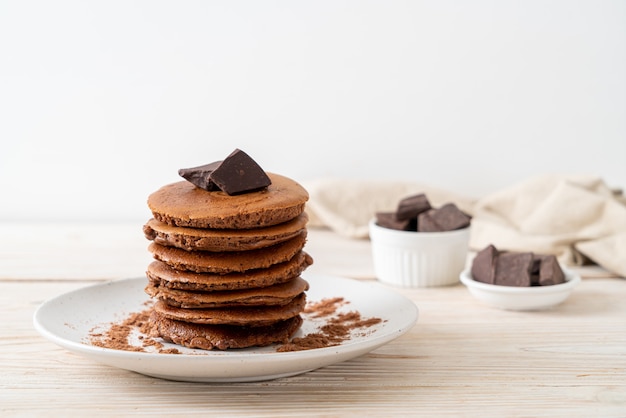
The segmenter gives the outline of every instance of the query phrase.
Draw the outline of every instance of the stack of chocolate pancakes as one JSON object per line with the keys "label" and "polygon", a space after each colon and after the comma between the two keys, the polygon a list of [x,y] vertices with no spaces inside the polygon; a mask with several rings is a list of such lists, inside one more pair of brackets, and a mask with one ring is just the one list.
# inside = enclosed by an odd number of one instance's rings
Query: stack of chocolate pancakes
{"label": "stack of chocolate pancakes", "polygon": [[[270,173],[258,173],[256,163],[240,150],[236,150],[227,159],[191,170],[200,171],[205,180],[215,171],[236,178],[219,184],[221,188],[211,181],[183,181],[164,186],[148,197],[148,204],[154,216],[144,226],[144,234],[150,241],[149,250],[155,259],[147,268],[148,284],[145,291],[155,300],[150,320],[153,336],[190,348],[221,349],[241,348],[287,342],[302,324],[301,314],[305,306],[308,283],[299,276],[314,261],[305,251],[307,215],[303,210],[309,194],[298,183],[286,177]],[[248,190],[242,191],[238,184],[235,193],[230,186],[235,180],[241,183],[241,173],[255,173],[255,177],[244,181],[249,183]],[[259,186],[259,175],[266,176],[265,185]]]}

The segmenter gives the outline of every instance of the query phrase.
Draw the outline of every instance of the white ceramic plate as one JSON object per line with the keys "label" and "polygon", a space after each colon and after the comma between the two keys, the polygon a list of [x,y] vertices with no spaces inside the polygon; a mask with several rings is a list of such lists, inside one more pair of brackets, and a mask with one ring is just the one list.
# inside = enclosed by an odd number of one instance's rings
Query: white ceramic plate
{"label": "white ceramic plate", "polygon": [[[201,382],[245,382],[266,380],[295,375],[354,358],[376,349],[407,332],[417,320],[418,310],[413,302],[375,283],[363,282],[339,277],[316,275],[304,275],[310,285],[306,300],[315,302],[325,298],[342,297],[349,303],[339,308],[337,312],[358,310],[363,318],[381,317],[381,322],[368,328],[357,329],[348,340],[337,346],[311,350],[288,352],[276,352],[276,346],[257,348],[220,351],[194,350],[166,343],[164,348],[176,348],[183,354],[165,354],[154,352],[133,352],[99,347],[90,344],[90,336],[96,328],[106,329],[108,324],[124,320],[131,313],[146,310],[145,302],[150,300],[143,290],[146,284],[146,278],[135,278],[108,282],[76,290],[51,299],[40,306],[34,315],[34,327],[46,338],[69,350],[101,363],[155,377],[174,380]],[[302,336],[315,331],[325,320],[305,318],[304,324],[295,336]]]}

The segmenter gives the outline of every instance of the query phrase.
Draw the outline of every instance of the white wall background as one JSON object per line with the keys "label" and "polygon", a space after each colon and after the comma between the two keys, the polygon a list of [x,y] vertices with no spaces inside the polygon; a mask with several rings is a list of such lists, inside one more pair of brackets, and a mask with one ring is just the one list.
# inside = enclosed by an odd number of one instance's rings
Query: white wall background
{"label": "white wall background", "polygon": [[324,176],[414,180],[479,197],[535,174],[547,172],[586,173],[602,176],[611,187],[626,187],[626,2],[621,0],[473,1],[324,0],[306,1],[38,1],[0,0],[0,220],[146,220],[146,196],[162,184],[178,180],[177,169],[222,159],[236,147],[246,150],[266,169],[303,181]]}

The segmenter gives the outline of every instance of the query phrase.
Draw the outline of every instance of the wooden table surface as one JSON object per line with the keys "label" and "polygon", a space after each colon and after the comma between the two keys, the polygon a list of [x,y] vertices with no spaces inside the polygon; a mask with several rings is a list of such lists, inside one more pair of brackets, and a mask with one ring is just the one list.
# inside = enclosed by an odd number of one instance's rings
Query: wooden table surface
{"label": "wooden table surface", "polygon": [[[486,307],[474,300],[463,285],[425,289],[393,289],[414,301],[421,312],[417,324],[407,334],[364,356],[296,376],[258,383],[185,383],[157,379],[102,365],[65,350],[41,337],[33,327],[33,312],[44,300],[96,282],[141,276],[150,259],[139,223],[113,224],[38,224],[0,223],[0,416],[128,416],[132,415],[300,417],[317,416],[401,416],[626,417],[626,279],[614,277],[599,268],[577,269],[584,279],[565,303],[551,310],[535,312],[509,312]],[[337,275],[373,281],[369,242],[343,239],[328,231],[311,230],[307,248],[316,261],[309,271]]]}

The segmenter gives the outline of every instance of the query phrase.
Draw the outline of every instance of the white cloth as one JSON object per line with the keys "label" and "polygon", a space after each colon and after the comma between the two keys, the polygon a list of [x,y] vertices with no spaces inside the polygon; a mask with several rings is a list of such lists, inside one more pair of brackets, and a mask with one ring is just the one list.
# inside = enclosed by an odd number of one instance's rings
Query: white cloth
{"label": "white cloth", "polygon": [[626,201],[622,195],[611,190],[599,177],[581,176],[541,175],[476,200],[423,184],[411,182],[371,181],[348,179],[321,179],[304,184],[311,196],[306,208],[310,218],[310,226],[325,226],[343,236],[355,238],[366,238],[368,234],[367,223],[379,211],[394,211],[401,198],[424,192],[434,208],[450,202],[472,216],[470,247],[474,250],[479,250],[491,244],[502,250],[529,251],[545,254],[554,254],[565,264],[581,264],[590,260],[621,276],[626,277]]}
{"label": "white cloth", "polygon": [[626,206],[622,195],[614,192],[598,177],[577,176],[544,175],[529,179],[479,200],[475,206],[470,244],[471,248],[482,248],[490,243],[501,249],[553,254],[566,264],[582,264],[587,258],[613,272],[626,278]]}

